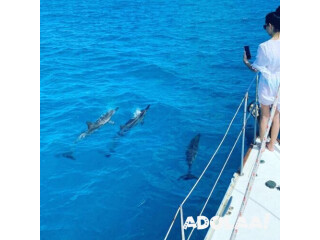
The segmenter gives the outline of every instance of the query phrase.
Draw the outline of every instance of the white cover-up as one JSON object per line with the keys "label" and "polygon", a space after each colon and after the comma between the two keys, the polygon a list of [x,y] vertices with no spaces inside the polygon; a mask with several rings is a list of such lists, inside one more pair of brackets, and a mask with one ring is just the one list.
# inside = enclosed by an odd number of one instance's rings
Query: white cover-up
{"label": "white cover-up", "polygon": [[[278,88],[280,84],[280,40],[273,40],[271,39],[267,41],[260,44],[257,51],[257,55],[255,60],[252,66],[258,70],[261,74],[258,90],[259,102],[264,105],[272,105],[277,94]],[[280,95],[279,100],[277,108],[280,112]]]}

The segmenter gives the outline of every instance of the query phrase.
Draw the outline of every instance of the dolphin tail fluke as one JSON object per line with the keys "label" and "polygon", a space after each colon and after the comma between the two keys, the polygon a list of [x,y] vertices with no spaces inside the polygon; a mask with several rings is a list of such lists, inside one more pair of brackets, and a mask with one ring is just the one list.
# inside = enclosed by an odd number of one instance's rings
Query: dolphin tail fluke
{"label": "dolphin tail fluke", "polygon": [[120,107],[117,107],[113,110],[117,111],[119,108]]}
{"label": "dolphin tail fluke", "polygon": [[150,108],[150,104],[144,109],[147,110]]}
{"label": "dolphin tail fluke", "polygon": [[59,155],[65,158],[72,159],[70,160],[75,160],[77,159],[73,156],[73,152],[64,152],[66,153],[61,153],[63,154]]}
{"label": "dolphin tail fluke", "polygon": [[120,130],[120,131],[117,132],[118,137],[120,137],[124,136],[124,132]]}
{"label": "dolphin tail fluke", "polygon": [[76,143],[82,139],[86,137],[87,133],[86,135],[86,132],[85,132],[81,134],[80,135],[76,140],[75,143]]}
{"label": "dolphin tail fluke", "polygon": [[193,175],[190,173],[187,174],[182,176],[177,180],[181,180],[181,179],[185,180],[198,179],[198,177],[194,175]]}
{"label": "dolphin tail fluke", "polygon": [[102,153],[100,154],[105,155],[103,156],[107,158],[111,157],[111,153],[107,153],[101,150],[97,152]]}
{"label": "dolphin tail fluke", "polygon": [[[110,148],[108,153],[106,153],[103,155],[107,158],[110,158],[113,153],[115,153],[115,152],[114,148]],[[113,145],[113,147],[114,147],[114,146]]]}

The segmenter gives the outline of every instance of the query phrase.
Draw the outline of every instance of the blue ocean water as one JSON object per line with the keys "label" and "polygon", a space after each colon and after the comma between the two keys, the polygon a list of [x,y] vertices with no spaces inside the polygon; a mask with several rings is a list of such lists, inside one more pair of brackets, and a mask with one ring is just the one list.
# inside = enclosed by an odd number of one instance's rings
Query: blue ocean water
{"label": "blue ocean water", "polygon": [[[104,239],[121,240],[163,239],[178,207],[191,188],[195,181],[177,181],[179,177],[187,173],[185,153],[190,141],[197,133],[201,133],[198,155],[192,167],[192,174],[199,176],[217,147],[250,82],[254,76],[242,63],[243,46],[249,44],[253,57],[259,44],[269,38],[262,28],[265,15],[279,6],[279,1],[265,1],[223,0],[216,1],[138,0],[125,1],[41,0],[41,161],[40,165],[41,201],[41,239],[60,240]],[[184,215],[197,217],[241,127],[242,116],[239,117],[224,145],[196,190],[185,205]],[[240,162],[240,144],[238,144],[204,214],[207,218],[214,216],[234,172],[238,169]],[[116,107],[120,108],[113,117],[114,125],[108,124],[76,144],[75,139],[87,128],[86,121],[94,121],[109,110]],[[122,137],[116,137],[120,126],[129,120],[137,110],[144,108],[151,104],[143,125],[137,125]],[[179,223],[174,226],[170,239],[180,239]],[[252,139],[252,120],[247,129],[246,150]],[[194,232],[194,239],[200,239],[205,236],[206,230]],[[73,159],[63,157],[64,152],[72,152]]]}

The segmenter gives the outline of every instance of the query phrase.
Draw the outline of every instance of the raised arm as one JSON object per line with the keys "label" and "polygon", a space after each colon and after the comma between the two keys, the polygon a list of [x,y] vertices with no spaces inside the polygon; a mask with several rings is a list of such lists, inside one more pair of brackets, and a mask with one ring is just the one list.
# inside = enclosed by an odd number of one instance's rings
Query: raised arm
{"label": "raised arm", "polygon": [[244,51],[243,61],[246,66],[252,71],[254,72],[258,72],[258,70],[254,68],[248,60],[245,52]]}

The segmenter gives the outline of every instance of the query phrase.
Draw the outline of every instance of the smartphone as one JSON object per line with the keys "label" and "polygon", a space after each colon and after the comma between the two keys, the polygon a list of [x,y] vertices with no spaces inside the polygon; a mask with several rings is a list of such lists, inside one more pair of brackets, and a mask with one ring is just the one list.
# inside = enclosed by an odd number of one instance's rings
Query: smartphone
{"label": "smartphone", "polygon": [[251,59],[251,55],[250,51],[249,46],[244,46],[244,51],[245,49],[246,55],[248,60]]}

